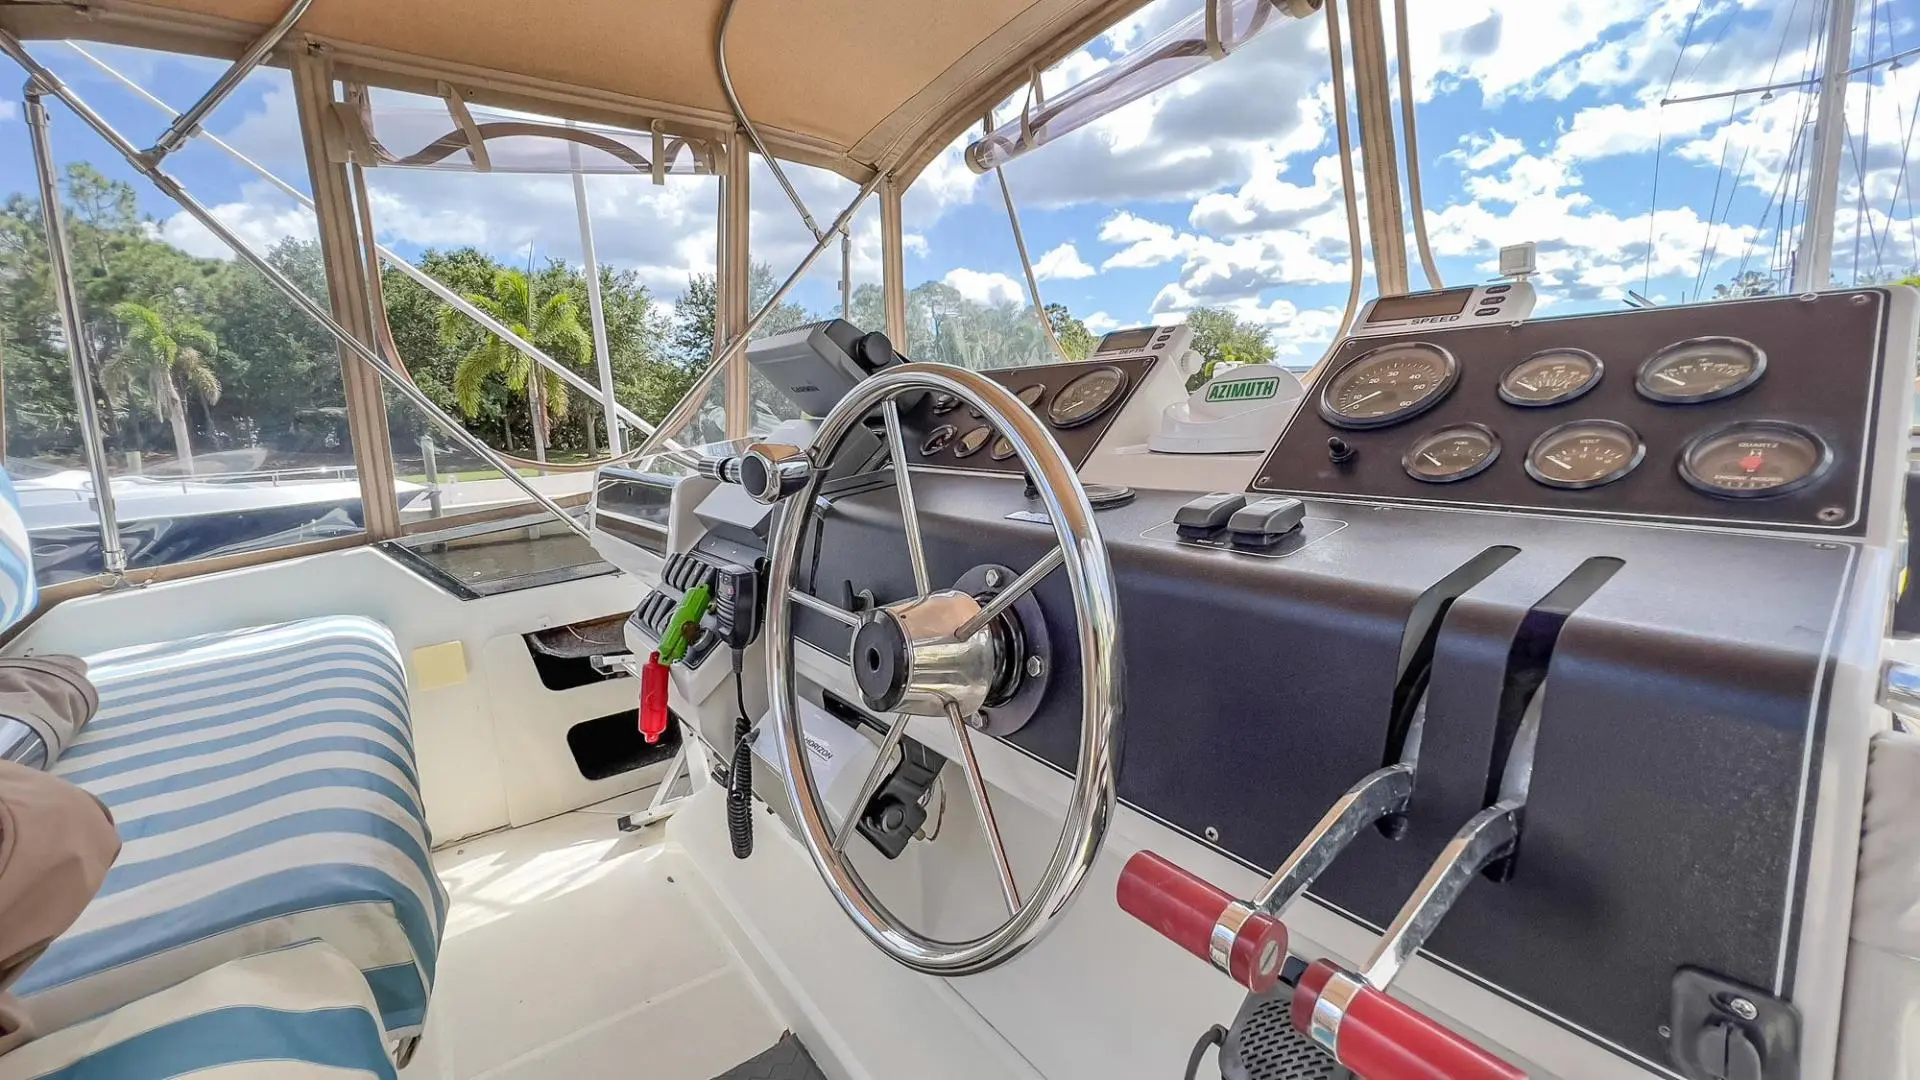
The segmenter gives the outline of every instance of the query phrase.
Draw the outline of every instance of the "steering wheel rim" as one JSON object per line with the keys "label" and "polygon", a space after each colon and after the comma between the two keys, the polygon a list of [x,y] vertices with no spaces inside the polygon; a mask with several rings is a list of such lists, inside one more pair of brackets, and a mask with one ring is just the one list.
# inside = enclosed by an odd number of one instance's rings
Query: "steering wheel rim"
{"label": "steering wheel rim", "polygon": [[[767,610],[769,703],[784,764],[784,787],[799,823],[802,842],[837,903],[869,941],[901,964],[929,975],[954,976],[989,970],[1017,956],[1046,933],[1075,897],[1101,848],[1115,808],[1123,677],[1116,588],[1107,554],[1084,490],[1062,450],[1032,411],[1001,385],[973,372],[941,365],[909,363],[864,380],[823,419],[808,454],[815,464],[802,488],[785,504],[774,535]],[[1082,735],[1066,816],[1047,868],[1031,891],[1020,897],[1002,848],[966,726],[954,700],[945,701],[967,776],[1010,909],[1008,918],[988,933],[956,943],[923,935],[892,913],[868,888],[844,851],[847,836],[906,726],[907,712],[897,715],[862,792],[836,828],[816,781],[799,722],[791,607],[798,603],[852,625],[857,617],[792,588],[793,577],[821,484],[839,443],[878,405],[883,410],[906,536],[920,600],[931,596],[898,414],[898,398],[923,391],[952,394],[973,407],[1012,445],[1034,481],[1059,545],[1004,592],[1026,592],[1052,569],[1047,563],[1058,555],[1072,589],[1081,666]]]}

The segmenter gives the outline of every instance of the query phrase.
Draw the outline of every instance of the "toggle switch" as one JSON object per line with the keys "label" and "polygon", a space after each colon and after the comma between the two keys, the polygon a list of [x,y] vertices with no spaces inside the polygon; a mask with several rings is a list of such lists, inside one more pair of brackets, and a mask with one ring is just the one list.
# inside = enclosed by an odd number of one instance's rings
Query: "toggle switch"
{"label": "toggle switch", "polygon": [[1300,527],[1304,518],[1304,505],[1298,498],[1263,498],[1247,505],[1233,513],[1228,524],[1232,542],[1237,546],[1263,549],[1277,544]]}
{"label": "toggle switch", "polygon": [[1183,505],[1175,514],[1174,520],[1179,536],[1185,539],[1205,539],[1225,528],[1236,512],[1246,505],[1246,496],[1239,493],[1210,493],[1196,498]]}

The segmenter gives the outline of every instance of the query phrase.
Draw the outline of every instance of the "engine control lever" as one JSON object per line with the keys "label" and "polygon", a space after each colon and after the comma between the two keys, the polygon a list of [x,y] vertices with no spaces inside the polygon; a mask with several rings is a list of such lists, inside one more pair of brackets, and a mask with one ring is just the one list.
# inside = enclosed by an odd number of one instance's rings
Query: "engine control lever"
{"label": "engine control lever", "polygon": [[1473,880],[1490,865],[1512,854],[1518,839],[1523,802],[1509,799],[1483,810],[1458,831],[1405,902],[1360,973],[1346,971],[1325,958],[1312,963],[1298,980],[1290,1007],[1293,1024],[1346,1067],[1369,1080],[1524,1080],[1525,1073],[1385,992],[1406,962],[1420,949]]}
{"label": "engine control lever", "polygon": [[[1272,988],[1285,957],[1286,930],[1277,917],[1323,873],[1356,836],[1379,819],[1406,811],[1413,789],[1416,768],[1410,760],[1376,770],[1350,788],[1328,811],[1251,901],[1240,900],[1159,856],[1145,850],[1136,854],[1123,869],[1116,896],[1122,908],[1257,994]],[[1278,941],[1278,953],[1266,964],[1268,946]]]}

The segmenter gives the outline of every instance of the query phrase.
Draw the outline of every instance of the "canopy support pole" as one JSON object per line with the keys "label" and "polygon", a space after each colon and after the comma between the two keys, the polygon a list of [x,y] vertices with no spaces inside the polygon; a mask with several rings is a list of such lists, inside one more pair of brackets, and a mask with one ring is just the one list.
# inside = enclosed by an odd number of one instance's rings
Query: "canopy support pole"
{"label": "canopy support pole", "polygon": [[533,487],[510,463],[458,423],[368,344],[360,340],[278,269],[253,250],[173,178],[142,157],[141,152],[50,71],[31,56],[12,33],[0,29],[0,50],[28,71],[44,93],[59,99],[139,172],[256,271],[331,334],[342,345],[382,377],[400,395],[444,427],[452,437],[581,537],[590,538],[589,530],[551,498]]}
{"label": "canopy support pole", "polygon": [[80,433],[97,503],[103,569],[115,582],[125,577],[127,565],[120,538],[115,497],[111,487],[93,384],[91,354],[73,275],[69,245],[49,135],[49,118],[43,103],[43,92],[36,80],[28,80],[25,93],[25,109],[49,252],[51,277],[69,357]]}
{"label": "canopy support pole", "polygon": [[584,177],[581,171],[581,155],[578,143],[569,143],[573,167],[572,180],[581,240],[591,327],[601,392],[601,400],[608,440],[608,454],[618,457],[623,451],[623,440],[616,400],[595,243]]}
{"label": "canopy support pole", "polygon": [[636,456],[644,456],[658,451],[664,446],[671,434],[678,431],[703,403],[714,379],[744,347],[752,335],[832,243],[834,234],[845,228],[867,199],[882,183],[889,174],[876,170],[787,278],[763,303],[740,331],[729,338],[725,347],[717,350],[707,367],[644,442]]}
{"label": "canopy support pole", "polygon": [[[750,240],[751,190],[751,157],[746,145],[737,137],[730,140],[720,190],[720,220],[714,346],[743,334],[750,310],[752,273]],[[724,436],[730,440],[746,437],[751,427],[751,371],[743,352],[736,351],[727,361],[724,377]],[[833,233],[815,233],[819,243],[824,244],[832,239]]]}
{"label": "canopy support pole", "polygon": [[1392,112],[1381,0],[1353,0],[1348,9],[1368,221],[1377,284],[1381,296],[1401,295],[1410,290],[1404,206],[1402,200]]}
{"label": "canopy support pole", "polygon": [[195,103],[177,117],[151,148],[138,156],[149,165],[157,166],[196,133],[205,117],[227,98],[254,69],[259,66],[306,12],[313,0],[294,0],[282,17],[248,48]]}
{"label": "canopy support pole", "polygon": [[896,350],[906,352],[909,333],[905,281],[902,190],[896,179],[889,175],[880,187],[880,199],[883,291],[886,331]]}

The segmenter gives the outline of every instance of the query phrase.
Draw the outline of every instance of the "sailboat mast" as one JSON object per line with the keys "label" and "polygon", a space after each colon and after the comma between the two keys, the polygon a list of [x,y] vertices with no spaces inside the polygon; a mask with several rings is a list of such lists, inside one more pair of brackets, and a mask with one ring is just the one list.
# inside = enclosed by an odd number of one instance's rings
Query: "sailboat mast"
{"label": "sailboat mast", "polygon": [[1829,17],[1817,115],[1815,120],[1807,210],[1795,263],[1791,289],[1798,294],[1826,288],[1830,280],[1834,230],[1838,203],[1841,153],[1845,143],[1845,105],[1848,69],[1851,63],[1855,0],[1829,0]]}

